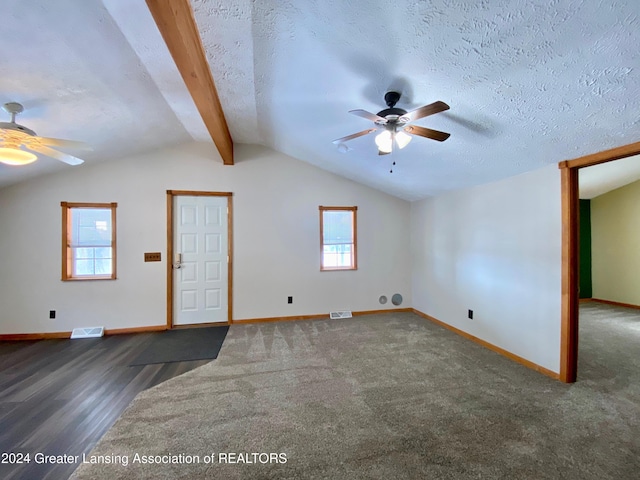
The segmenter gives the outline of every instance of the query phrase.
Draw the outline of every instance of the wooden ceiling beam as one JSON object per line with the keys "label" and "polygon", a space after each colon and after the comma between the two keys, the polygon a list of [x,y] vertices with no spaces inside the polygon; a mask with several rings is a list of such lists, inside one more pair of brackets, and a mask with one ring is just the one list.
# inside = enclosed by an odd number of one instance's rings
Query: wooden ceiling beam
{"label": "wooden ceiling beam", "polygon": [[202,43],[193,12],[189,0],[146,0],[147,5],[202,118],[207,129],[222,158],[225,165],[234,165],[233,143]]}

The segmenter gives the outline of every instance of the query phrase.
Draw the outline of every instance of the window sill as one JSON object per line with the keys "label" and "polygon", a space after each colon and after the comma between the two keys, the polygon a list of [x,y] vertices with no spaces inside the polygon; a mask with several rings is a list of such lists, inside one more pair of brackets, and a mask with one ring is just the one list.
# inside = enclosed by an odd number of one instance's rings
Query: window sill
{"label": "window sill", "polygon": [[73,277],[63,278],[60,280],[65,281],[85,281],[104,280],[115,280],[118,278],[114,276],[94,276],[92,277]]}

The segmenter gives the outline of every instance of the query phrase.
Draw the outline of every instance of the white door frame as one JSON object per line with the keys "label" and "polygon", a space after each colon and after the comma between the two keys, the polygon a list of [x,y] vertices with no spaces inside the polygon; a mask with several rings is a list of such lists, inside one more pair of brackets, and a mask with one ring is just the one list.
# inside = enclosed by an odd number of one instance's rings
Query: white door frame
{"label": "white door frame", "polygon": [[[228,215],[227,214],[228,228],[228,303],[228,315],[227,324],[232,324],[232,301],[233,295],[232,284],[233,246],[232,221],[232,192],[215,192],[172,190],[167,190],[167,255],[166,259],[167,269],[167,328],[170,329],[174,328],[173,321],[173,292],[174,288],[173,261],[172,262],[174,249],[173,240],[173,232],[174,228],[173,219],[173,211],[174,197],[179,196],[220,196],[227,197]],[[221,322],[212,323],[218,326]]]}

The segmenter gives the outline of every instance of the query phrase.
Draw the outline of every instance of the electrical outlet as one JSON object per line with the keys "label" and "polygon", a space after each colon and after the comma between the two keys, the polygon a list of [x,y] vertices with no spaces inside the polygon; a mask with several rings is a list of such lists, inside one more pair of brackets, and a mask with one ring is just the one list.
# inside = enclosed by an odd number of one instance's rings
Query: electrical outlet
{"label": "electrical outlet", "polygon": [[56,317],[56,311],[54,310],[50,310],[49,313],[49,318],[51,319],[55,319]]}
{"label": "electrical outlet", "polygon": [[144,254],[144,261],[147,262],[157,262],[161,261],[161,252],[147,252],[145,253]]}
{"label": "electrical outlet", "polygon": [[287,302],[288,304],[292,304],[293,302],[293,298],[292,296],[288,296]]}
{"label": "electrical outlet", "polygon": [[469,319],[473,319],[473,310],[469,309],[468,312],[468,317]]}

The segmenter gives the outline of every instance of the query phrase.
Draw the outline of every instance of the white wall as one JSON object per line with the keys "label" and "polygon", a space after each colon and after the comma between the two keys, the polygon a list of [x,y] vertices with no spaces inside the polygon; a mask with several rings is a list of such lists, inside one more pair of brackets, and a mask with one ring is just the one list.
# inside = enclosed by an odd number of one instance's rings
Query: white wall
{"label": "white wall", "polygon": [[[413,295],[413,307],[444,322],[555,372],[559,372],[560,331],[561,250],[560,175],[556,165],[500,181],[412,203],[411,209],[411,235]],[[467,319],[468,308],[474,310],[474,320]]]}
{"label": "white wall", "polygon": [[[2,256],[0,275],[0,334],[68,331],[75,327],[99,325],[114,329],[165,324],[166,317],[166,189],[234,192],[234,319],[241,319],[325,313],[335,309],[370,310],[384,308],[378,302],[379,296],[401,292],[406,300],[401,307],[411,306],[409,235],[410,205],[406,202],[342,178],[263,147],[236,145],[236,166],[223,166],[213,146],[194,143],[178,149],[171,149],[96,165],[85,165],[0,190],[0,249]],[[61,202],[117,202],[118,279],[113,281],[61,282]],[[319,205],[358,205],[358,271],[319,272]],[[163,262],[143,263],[143,252],[162,251]],[[49,309],[58,311],[55,321],[48,318]],[[292,306],[285,303],[289,294],[295,298]]]}

